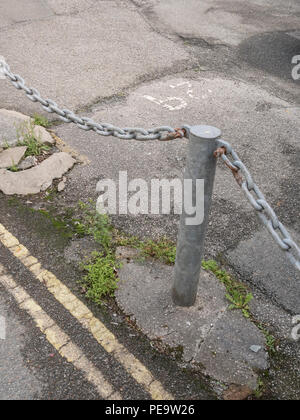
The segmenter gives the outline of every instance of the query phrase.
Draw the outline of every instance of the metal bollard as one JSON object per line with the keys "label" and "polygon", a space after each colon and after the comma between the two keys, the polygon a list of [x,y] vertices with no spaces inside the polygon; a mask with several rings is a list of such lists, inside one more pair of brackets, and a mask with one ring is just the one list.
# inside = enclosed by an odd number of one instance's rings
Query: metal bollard
{"label": "metal bollard", "polygon": [[184,180],[193,180],[192,195],[192,204],[196,205],[196,180],[204,180],[204,216],[201,224],[187,225],[187,219],[193,216],[187,214],[184,206],[180,221],[175,268],[174,281],[172,292],[173,303],[180,306],[191,306],[195,303],[203,255],[204,247],[205,237],[210,211],[217,159],[212,155],[217,148],[217,139],[221,136],[221,131],[215,127],[205,126],[195,126],[190,128],[189,139],[189,148],[186,166],[184,174]]}

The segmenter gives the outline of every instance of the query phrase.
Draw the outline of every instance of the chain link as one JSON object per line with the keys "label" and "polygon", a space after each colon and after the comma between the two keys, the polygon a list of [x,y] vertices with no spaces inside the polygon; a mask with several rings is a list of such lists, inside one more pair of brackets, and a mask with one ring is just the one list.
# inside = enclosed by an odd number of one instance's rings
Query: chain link
{"label": "chain link", "polygon": [[[250,173],[230,144],[220,139],[218,142],[219,147],[215,153],[215,157],[221,157],[226,165],[230,168],[235,178],[245,194],[248,200],[257,213],[262,223],[267,229],[277,244],[285,253],[287,257],[294,266],[294,267],[300,271],[300,249],[296,243],[292,239],[289,233],[284,226],[279,220],[275,212],[266,200],[263,194],[255,183]],[[229,160],[228,156],[232,157],[233,161]]]}
{"label": "chain link", "polygon": [[87,131],[91,130],[102,136],[112,136],[127,140],[133,140],[146,141],[151,140],[168,141],[185,137],[186,135],[186,130],[185,126],[175,129],[168,126],[163,126],[150,129],[146,129],[133,127],[120,128],[110,124],[98,123],[89,118],[76,116],[71,110],[66,109],[62,109],[53,101],[49,99],[43,99],[37,89],[27,87],[24,79],[20,76],[11,72],[9,65],[4,61],[0,60],[0,70],[4,75],[13,85],[17,90],[23,90],[28,98],[33,102],[37,102],[41,104],[43,109],[48,112],[57,114],[60,120],[66,123],[74,123],[81,129]]}

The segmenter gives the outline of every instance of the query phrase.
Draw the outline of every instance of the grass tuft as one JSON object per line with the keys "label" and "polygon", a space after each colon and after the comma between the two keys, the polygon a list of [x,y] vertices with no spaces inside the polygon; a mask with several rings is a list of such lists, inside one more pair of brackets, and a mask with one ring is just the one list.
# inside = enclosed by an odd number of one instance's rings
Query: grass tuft
{"label": "grass tuft", "polygon": [[113,296],[117,286],[118,279],[116,275],[116,270],[121,266],[117,263],[114,255],[110,253],[106,254],[100,253],[95,252],[92,256],[91,260],[87,264],[83,265],[83,268],[87,273],[83,278],[81,282],[82,287],[86,290],[86,296],[98,304],[102,304],[102,298],[105,296]]}
{"label": "grass tuft", "polygon": [[51,125],[47,118],[43,116],[38,114],[34,114],[33,119],[33,121],[34,125],[39,126],[41,126],[45,128],[49,128]]}
{"label": "grass tuft", "polygon": [[14,164],[12,166],[8,168],[9,171],[14,172],[18,172],[19,170],[18,166]]}
{"label": "grass tuft", "polygon": [[37,137],[34,130],[35,125],[33,121],[23,123],[17,128],[18,146],[26,146],[27,148],[25,155],[25,157],[32,156],[39,156],[44,152],[48,152],[50,149],[50,147],[42,143],[39,137]]}
{"label": "grass tuft", "polygon": [[232,279],[232,278],[226,271],[221,269],[216,261],[212,260],[202,261],[202,266],[205,270],[210,271],[225,285],[227,291],[226,296],[227,300],[231,303],[229,307],[232,310],[238,309],[241,310],[244,316],[249,319],[250,318],[249,303],[253,299],[253,295],[247,291],[247,288],[242,284]]}
{"label": "grass tuft", "polygon": [[140,248],[142,252],[142,256],[150,258],[154,258],[166,264],[171,265],[175,264],[176,252],[176,247],[174,243],[166,238],[162,238],[162,239],[157,241],[149,240],[145,242],[140,242],[139,248]]}

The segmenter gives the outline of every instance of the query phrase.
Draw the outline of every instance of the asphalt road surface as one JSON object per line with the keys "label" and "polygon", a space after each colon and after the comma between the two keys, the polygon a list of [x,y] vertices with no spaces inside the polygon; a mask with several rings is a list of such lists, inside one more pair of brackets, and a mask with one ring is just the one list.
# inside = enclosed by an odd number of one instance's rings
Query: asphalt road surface
{"label": "asphalt road surface", "polygon": [[[60,105],[96,119],[122,126],[139,126],[148,128],[159,125],[208,124],[220,128],[225,139],[233,143],[282,220],[293,233],[296,239],[300,239],[299,202],[300,73],[295,57],[300,56],[300,5],[298,0],[204,0],[113,0],[109,1],[91,0],[2,0],[0,6],[0,55],[31,85]],[[130,326],[114,305],[99,308],[86,301],[78,287],[77,281],[82,274],[64,256],[70,242],[29,208],[42,209],[45,204],[42,197],[11,200],[0,193],[0,303],[0,399],[169,399],[211,399],[220,398],[201,374],[179,367],[175,360],[155,350],[148,339]],[[299,345],[286,340],[291,326],[291,317],[300,313],[299,294],[299,275],[285,261],[275,244],[271,244],[227,170],[219,164],[205,256],[220,257],[238,278],[250,286],[257,300],[254,313],[283,341],[280,361],[273,361],[270,370],[269,397],[281,399],[299,399]],[[96,184],[102,178],[118,179],[119,170],[127,170],[129,178],[178,177],[183,171],[187,143],[134,143],[100,136],[57,121],[57,117],[46,113],[4,80],[0,80],[0,108],[15,110],[28,115],[45,114],[53,123],[53,129],[59,137],[90,160],[89,166],[77,165],[68,177],[67,189],[53,202],[58,212],[62,207],[74,205],[80,199],[97,199]],[[143,237],[157,238],[166,235],[172,239],[176,239],[178,217],[114,217],[114,224],[129,233]],[[55,293],[39,275],[41,269],[48,270],[65,290]],[[38,261],[25,265],[17,254],[26,251]],[[110,339],[102,343],[99,330]],[[40,263],[36,273],[33,267]]]}

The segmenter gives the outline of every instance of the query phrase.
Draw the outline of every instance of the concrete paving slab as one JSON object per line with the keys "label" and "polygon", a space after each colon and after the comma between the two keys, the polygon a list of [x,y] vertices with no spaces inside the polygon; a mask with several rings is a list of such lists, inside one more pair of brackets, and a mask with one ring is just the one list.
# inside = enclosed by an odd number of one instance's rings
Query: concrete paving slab
{"label": "concrete paving slab", "polygon": [[237,1],[227,0],[207,0],[203,1],[193,0],[189,0],[187,8],[186,0],[165,0],[164,2],[152,0],[139,3],[145,14],[154,24],[158,21],[158,26],[166,32],[173,33],[189,38],[201,38],[211,43],[224,43],[235,46],[248,37],[261,32],[265,32],[282,31],[297,28],[299,23],[300,9],[298,0],[292,0],[283,3],[282,1],[242,0]]}
{"label": "concrete paving slab", "polygon": [[[9,146],[16,146],[20,139],[22,141],[22,135],[21,135],[24,131],[26,132],[28,126],[32,120],[30,117],[21,113],[4,109],[0,109],[0,147]],[[33,132],[37,140],[38,140],[42,143],[49,145],[53,145],[55,141],[46,129],[40,126],[34,126]]]}
{"label": "concrete paving slab", "polygon": [[0,153],[0,169],[9,168],[15,165],[18,165],[21,160],[26,152],[27,148],[27,147],[23,146],[22,147],[18,147],[5,150],[4,151]]}
{"label": "concrete paving slab", "polygon": [[[257,327],[239,313],[228,310],[228,303],[225,298],[225,288],[213,275],[203,271],[200,278],[200,283],[196,302],[194,306],[189,308],[175,307],[171,299],[171,289],[173,274],[173,268],[156,262],[143,263],[125,262],[119,272],[119,287],[116,293],[117,302],[122,309],[151,340],[158,340],[162,345],[172,349],[182,349],[182,361],[193,366],[201,366],[203,372],[216,380],[231,384],[245,385],[254,390],[257,385],[257,370],[265,370],[268,366],[268,358],[264,349],[265,339]],[[255,353],[250,350],[252,345],[261,346],[261,351]]]}
{"label": "concrete paving slab", "polygon": [[29,156],[23,160],[18,166],[18,167],[20,170],[24,170],[32,168],[32,167],[37,165],[38,162],[35,156]]}
{"label": "concrete paving slab", "polygon": [[55,153],[45,160],[39,165],[26,171],[16,172],[11,172],[4,169],[0,169],[0,189],[4,194],[11,195],[17,194],[22,195],[36,194],[47,189],[51,186],[54,179],[58,179],[70,169],[73,167],[76,162],[72,157],[65,153],[61,152],[62,153]]}
{"label": "concrete paving slab", "polygon": [[[51,98],[60,105],[75,110],[96,102],[102,98],[118,94],[124,89],[148,77],[154,77],[173,68],[184,68],[188,65],[189,55],[184,48],[154,32],[131,4],[116,1],[101,1],[77,14],[55,15],[49,18],[10,27],[1,33],[1,54],[11,66],[12,71],[22,75],[30,86],[36,87],[45,98]],[[19,110],[30,115],[40,109],[38,105],[32,103],[5,80],[0,80],[0,107]],[[34,55],[27,52],[34,50]],[[21,38],[22,42],[15,42]]]}
{"label": "concrete paving slab", "polygon": [[[226,383],[243,385],[256,390],[258,383],[258,372],[265,371],[268,367],[268,357],[264,348],[265,344],[265,340],[262,334],[252,322],[246,322],[241,313],[235,312],[229,312],[216,322],[211,332],[201,345],[195,361],[201,363],[205,368],[205,372],[216,379]],[[253,346],[261,347],[260,351],[255,354],[252,350]]]}

